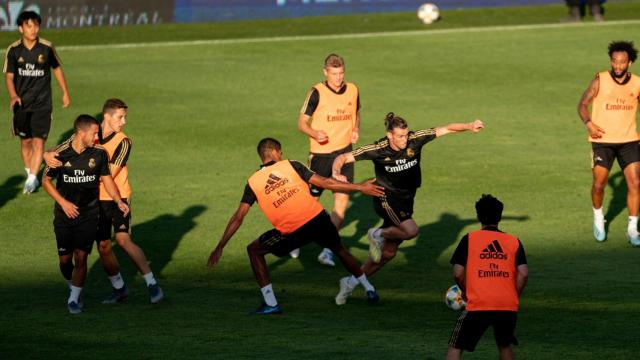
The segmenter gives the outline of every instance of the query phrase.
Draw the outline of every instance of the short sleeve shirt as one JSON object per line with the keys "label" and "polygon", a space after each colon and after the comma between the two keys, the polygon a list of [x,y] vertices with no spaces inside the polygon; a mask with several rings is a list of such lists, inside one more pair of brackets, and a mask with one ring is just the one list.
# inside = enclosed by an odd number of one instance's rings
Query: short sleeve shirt
{"label": "short sleeve shirt", "polygon": [[[108,156],[106,151],[97,145],[91,148],[87,148],[81,154],[77,154],[70,145],[59,150],[58,158],[63,164],[56,168],[45,167],[43,175],[56,180],[56,188],[62,197],[78,206],[80,213],[89,208],[97,208],[99,201],[99,185],[101,176],[105,176],[110,174]],[[56,208],[61,211],[61,207],[56,202]]]}
{"label": "short sleeve shirt", "polygon": [[[468,235],[466,233],[460,241],[451,258],[450,263],[453,265],[457,264],[466,267],[468,256]],[[518,239],[519,246],[516,255],[516,266],[527,264],[526,254],[522,244],[520,240]],[[496,228],[490,227],[486,228],[484,230],[501,231]]]}
{"label": "short sleeve shirt", "polygon": [[38,39],[32,49],[28,49],[23,45],[21,40],[13,43],[7,50],[3,71],[3,73],[14,73],[14,84],[17,94],[22,99],[21,111],[51,111],[52,107],[51,74],[51,69],[58,68],[61,64],[60,60],[52,44],[44,39]]}

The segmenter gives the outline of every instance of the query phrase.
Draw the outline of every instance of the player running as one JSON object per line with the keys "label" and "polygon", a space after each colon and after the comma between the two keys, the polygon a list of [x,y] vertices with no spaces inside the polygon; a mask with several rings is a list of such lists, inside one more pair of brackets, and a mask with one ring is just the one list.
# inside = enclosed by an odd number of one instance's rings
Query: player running
{"label": "player running", "polygon": [[[637,120],[638,102],[640,94],[640,77],[629,73],[629,67],[637,59],[638,51],[631,42],[620,41],[610,43],[608,48],[611,70],[598,73],[582,96],[578,106],[578,113],[588,132],[592,148],[592,165],[593,179],[591,193],[594,214],[593,231],[596,241],[606,241],[605,219],[602,207],[605,187],[614,159],[618,162],[623,172],[627,186],[628,227],[626,237],[632,246],[640,246],[640,236],[637,228],[640,203],[640,178],[638,172],[640,168],[640,150],[638,146]],[[591,103],[591,113],[588,107]]]}
{"label": "player running", "polygon": [[[416,237],[419,232],[418,224],[412,219],[414,199],[417,190],[421,185],[421,173],[420,164],[422,147],[434,139],[448,134],[466,131],[479,132],[485,127],[480,119],[469,123],[453,123],[443,126],[414,132],[409,130],[405,120],[391,112],[385,117],[386,136],[372,144],[363,146],[351,152],[338,156],[333,164],[333,177],[339,180],[346,180],[340,171],[344,165],[362,160],[371,160],[374,164],[377,183],[384,187],[386,195],[373,198],[374,210],[383,220],[382,227],[369,229],[368,234],[370,255],[361,269],[367,276],[371,276],[388,262],[395,257],[399,246],[403,241]],[[340,291],[336,297],[336,304],[345,303],[357,283],[352,276],[340,279]]]}
{"label": "player running", "polygon": [[259,285],[264,299],[262,306],[257,309],[253,314],[277,314],[282,312],[273,292],[265,256],[271,254],[280,257],[285,256],[292,250],[313,242],[332,250],[346,268],[366,290],[368,302],[376,302],[378,298],[375,288],[370,284],[355,258],[344,248],[336,228],[320,203],[310,195],[309,184],[336,191],[359,191],[367,195],[376,196],[383,195],[382,187],[373,184],[374,179],[358,184],[346,183],[317,175],[300,162],[282,159],[281,145],[276,139],[266,138],[259,142],[257,150],[262,162],[262,167],[249,178],[239,207],[230,219],[220,240],[208,259],[208,264],[211,268],[217,264],[227,243],[241,225],[252,204],[256,201],[274,228],[264,233],[247,246],[252,269]]}

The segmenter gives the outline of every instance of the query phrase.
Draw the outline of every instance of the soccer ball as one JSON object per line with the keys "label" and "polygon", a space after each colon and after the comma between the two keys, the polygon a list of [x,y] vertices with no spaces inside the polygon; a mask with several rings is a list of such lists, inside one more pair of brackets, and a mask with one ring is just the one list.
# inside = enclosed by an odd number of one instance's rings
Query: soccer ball
{"label": "soccer ball", "polygon": [[436,21],[440,18],[439,8],[433,3],[423,3],[419,8],[417,12],[417,17],[425,24],[430,24]]}
{"label": "soccer ball", "polygon": [[445,297],[445,304],[450,308],[454,310],[459,310],[463,309],[466,305],[466,301],[463,299],[463,295],[461,289],[456,285],[452,285],[447,291]]}

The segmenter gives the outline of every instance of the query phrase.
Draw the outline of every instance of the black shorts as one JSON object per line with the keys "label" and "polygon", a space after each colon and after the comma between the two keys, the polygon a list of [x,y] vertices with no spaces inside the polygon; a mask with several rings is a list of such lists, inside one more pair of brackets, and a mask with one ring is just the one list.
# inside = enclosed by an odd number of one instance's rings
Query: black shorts
{"label": "black shorts", "polygon": [[517,312],[513,311],[463,311],[457,321],[449,341],[449,346],[457,349],[461,349],[469,352],[473,352],[478,342],[489,326],[493,327],[495,341],[498,346],[503,347],[507,347],[511,345],[519,345],[514,335],[517,319]]}
{"label": "black shorts", "polygon": [[[350,145],[346,147],[328,154],[319,154],[311,153],[309,156],[309,168],[317,174],[324,177],[331,178],[332,176],[332,166],[335,159],[338,155],[352,151],[352,146]],[[347,163],[342,168],[341,174],[345,176],[348,182],[353,182],[354,178],[354,163]],[[311,195],[315,197],[320,197],[324,189],[311,185],[310,186]]]}
{"label": "black shorts", "polygon": [[47,139],[50,130],[52,119],[52,115],[51,110],[37,111],[29,112],[31,111],[20,111],[18,108],[14,106],[13,129],[13,134],[23,139],[27,139],[35,137],[45,139]]}
{"label": "black shorts", "polygon": [[319,245],[323,248],[333,249],[335,246],[340,244],[340,238],[337,230],[331,221],[330,217],[324,210],[304,225],[292,233],[285,235],[281,234],[277,229],[270,230],[261,235],[258,240],[262,247],[266,249],[275,256],[281,257],[287,255],[291,251],[313,242]]}
{"label": "black shorts", "polygon": [[398,196],[388,192],[385,196],[379,197],[373,197],[373,206],[377,215],[383,219],[383,223],[382,227],[384,228],[392,226],[399,226],[404,221],[412,218],[415,193],[413,196]]}
{"label": "black shorts", "polygon": [[[111,230],[113,226],[113,233],[123,232],[131,234],[131,211],[125,216],[118,207],[115,201],[100,201],[100,218],[98,226],[96,241],[110,240],[112,235]],[[128,200],[123,198],[122,200],[129,205]]]}
{"label": "black shorts", "polygon": [[614,159],[615,161],[616,159],[621,169],[625,169],[629,164],[640,161],[640,150],[638,141],[618,144],[604,143],[592,143],[592,169],[596,166],[601,166],[609,170],[612,168]]}
{"label": "black shorts", "polygon": [[54,219],[54,230],[57,244],[58,254],[60,256],[71,254],[76,249],[91,253],[92,247],[95,240],[97,231],[99,218],[97,208],[96,211],[92,211],[88,214],[82,215],[75,219],[69,220],[64,213],[60,214],[57,210]]}

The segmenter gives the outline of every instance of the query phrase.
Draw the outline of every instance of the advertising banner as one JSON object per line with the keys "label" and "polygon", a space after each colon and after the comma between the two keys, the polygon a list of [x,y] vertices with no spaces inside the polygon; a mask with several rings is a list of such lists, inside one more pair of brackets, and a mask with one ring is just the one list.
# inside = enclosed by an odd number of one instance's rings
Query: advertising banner
{"label": "advertising banner", "polygon": [[45,0],[2,0],[0,4],[0,31],[15,31],[17,27],[16,20],[21,11],[33,10],[42,16],[42,28],[70,28],[100,26],[119,26],[153,24],[173,22],[174,0]]}
{"label": "advertising banner", "polygon": [[562,3],[560,0],[174,0],[176,5],[174,18],[175,22],[202,22],[247,19],[276,18],[348,14],[358,13],[385,12],[416,11],[421,4],[427,2],[433,2],[441,9],[502,6],[509,6]]}

